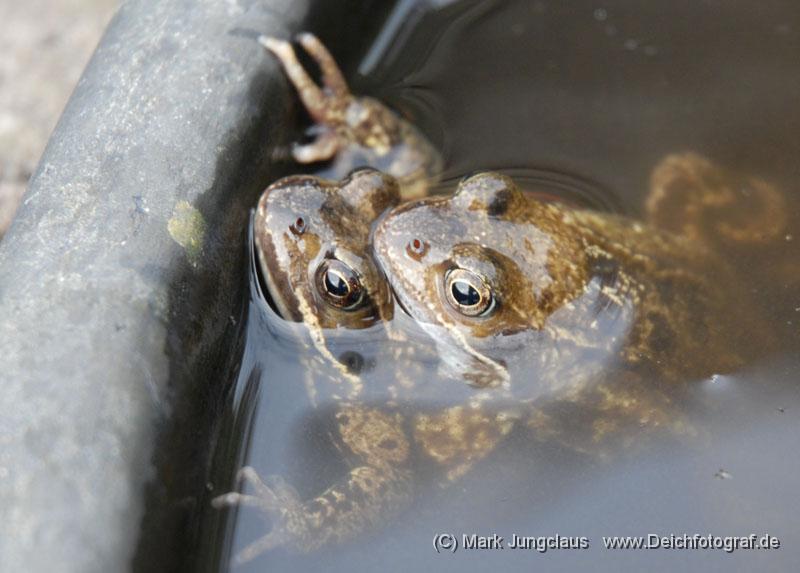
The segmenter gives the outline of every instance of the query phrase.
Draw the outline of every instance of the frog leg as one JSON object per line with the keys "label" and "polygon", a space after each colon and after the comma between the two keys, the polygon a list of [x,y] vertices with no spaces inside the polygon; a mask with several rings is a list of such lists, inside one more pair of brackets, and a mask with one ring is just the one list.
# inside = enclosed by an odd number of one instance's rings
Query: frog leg
{"label": "frog leg", "polygon": [[[307,111],[316,122],[326,124],[338,118],[343,104],[352,97],[344,84],[345,93],[341,93],[342,85],[338,84],[344,81],[338,71],[334,73],[340,80],[334,80],[334,85],[330,88],[331,94],[327,94],[313,81],[297,58],[293,47],[289,42],[271,37],[261,36],[258,42],[277,57],[289,79],[297,91]],[[331,76],[330,66],[324,66],[320,63],[323,70],[328,69],[327,76],[325,70],[322,77],[330,80]]]}
{"label": "frog leg", "polygon": [[259,42],[277,57],[309,114],[315,122],[324,128],[315,141],[309,144],[298,146],[293,150],[293,157],[300,163],[308,163],[330,159],[338,152],[344,142],[336,128],[344,122],[345,110],[354,99],[342,74],[331,55],[316,37],[308,33],[298,35],[298,40],[319,65],[322,72],[323,90],[311,78],[298,60],[291,43],[271,37],[260,37]]}
{"label": "frog leg", "polygon": [[297,35],[298,41],[320,67],[322,86],[317,85],[298,60],[294,49],[289,42],[264,35],[258,41],[277,58],[316,126],[317,136],[311,143],[297,146],[292,150],[295,160],[300,163],[309,163],[337,158],[341,163],[335,167],[341,177],[353,170],[355,162],[372,166],[397,177],[401,183],[401,192],[404,198],[420,197],[426,194],[430,181],[437,178],[442,168],[442,159],[438,152],[416,128],[377,100],[367,97],[357,97],[352,94],[340,69],[330,53],[316,37],[308,33]]}
{"label": "frog leg", "polygon": [[292,157],[299,163],[305,164],[328,160],[334,157],[338,151],[340,146],[340,142],[336,133],[332,131],[325,131],[316,138],[312,143],[301,145],[295,145],[292,150]]}
{"label": "frog leg", "polygon": [[733,174],[715,165],[704,157],[694,153],[669,154],[660,161],[651,174],[650,191],[646,201],[646,209],[649,220],[655,226],[689,238],[713,244],[721,242],[729,246],[766,244],[784,234],[787,220],[784,196],[771,185],[761,179]]}
{"label": "frog leg", "polygon": [[322,80],[324,87],[331,91],[334,96],[340,98],[344,98],[350,96],[350,91],[346,81],[341,71],[330,53],[317,37],[310,33],[306,32],[298,35],[297,39],[304,48],[314,59],[320,67],[322,74]]}
{"label": "frog leg", "polygon": [[[226,507],[243,506],[253,507],[272,519],[279,520],[290,520],[301,511],[301,504],[297,492],[276,475],[268,477],[269,485],[262,480],[254,468],[247,466],[240,469],[237,475],[237,482],[246,481],[255,489],[256,495],[243,494],[236,492],[230,492],[217,497],[212,500],[212,506],[219,509]],[[240,564],[248,562],[263,553],[287,542],[289,538],[286,530],[274,528],[269,533],[245,547],[234,559],[235,564]]]}
{"label": "frog leg", "polygon": [[240,476],[253,484],[255,495],[231,493],[215,498],[212,503],[216,508],[244,504],[262,511],[272,522],[271,532],[244,549],[236,558],[236,562],[246,562],[265,552],[281,545],[299,552],[312,551],[328,544],[343,542],[382,522],[389,515],[404,507],[411,500],[411,475],[407,465],[410,452],[410,447],[403,431],[402,416],[356,406],[346,406],[336,414],[336,420],[343,447],[359,459],[359,464],[344,477],[319,495],[307,501],[300,500],[296,492],[277,477],[268,478],[268,483],[263,482],[251,468],[243,468]]}
{"label": "frog leg", "polygon": [[488,455],[514,427],[516,416],[511,411],[490,411],[479,404],[452,407],[432,415],[424,414],[416,416],[414,420],[414,438],[425,453],[445,468],[448,482],[454,481],[468,472],[474,464]]}

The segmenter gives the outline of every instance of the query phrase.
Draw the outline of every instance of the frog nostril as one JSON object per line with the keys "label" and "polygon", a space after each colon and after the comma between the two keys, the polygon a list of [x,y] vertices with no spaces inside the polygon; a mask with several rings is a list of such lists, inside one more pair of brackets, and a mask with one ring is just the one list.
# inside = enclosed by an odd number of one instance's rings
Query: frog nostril
{"label": "frog nostril", "polygon": [[299,235],[303,234],[306,229],[306,223],[303,217],[300,215],[290,227],[290,229],[294,234]]}
{"label": "frog nostril", "polygon": [[420,260],[428,251],[428,244],[424,241],[416,237],[409,241],[407,245],[406,250],[409,256],[416,260]]}

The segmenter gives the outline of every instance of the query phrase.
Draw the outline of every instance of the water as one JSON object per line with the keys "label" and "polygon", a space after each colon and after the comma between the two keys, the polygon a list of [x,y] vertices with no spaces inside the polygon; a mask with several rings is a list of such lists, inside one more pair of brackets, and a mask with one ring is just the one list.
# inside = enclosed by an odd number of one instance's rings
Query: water
{"label": "water", "polygon": [[[365,54],[369,76],[355,80],[355,91],[374,95],[411,117],[445,151],[445,173],[438,191],[447,192],[464,174],[484,169],[503,169],[527,188],[583,206],[639,217],[652,167],[669,152],[692,150],[770,181],[792,198],[789,215],[796,220],[800,114],[796,105],[800,76],[794,56],[800,48],[800,12],[792,2],[732,3],[520,2],[435,3],[390,34],[395,40]],[[732,262],[780,340],[768,357],[739,371],[693,381],[674,416],[686,419],[688,431],[640,436],[633,427],[617,432],[608,448],[566,440],[535,440],[515,431],[452,487],[438,487],[436,476],[427,474],[411,506],[347,543],[300,556],[277,549],[235,570],[442,570],[446,571],[619,569],[786,570],[800,561],[797,486],[800,462],[794,453],[800,430],[799,347],[800,287],[793,273],[792,252],[800,233],[790,228],[779,260],[789,261],[786,273],[747,273],[759,261],[745,252]],[[327,441],[332,406],[324,393],[317,408],[309,408],[304,385],[309,339],[301,326],[281,322],[265,303],[253,279],[244,357],[219,434],[209,481],[209,499],[230,489],[236,468],[252,464],[262,475],[281,474],[305,496],[317,493],[346,471],[341,455]],[[406,322],[411,342],[390,341],[381,328],[336,338],[333,351],[370,381],[370,402],[387,399],[381,381],[391,378],[398,365],[387,354],[406,345],[418,349],[415,377],[438,381],[437,361],[423,335]],[[226,513],[209,508],[204,518],[204,537],[210,540],[197,557],[201,569],[214,570],[249,543],[269,531],[269,523],[250,508]],[[783,545],[775,550],[604,550],[602,536],[646,536],[650,534],[774,535]],[[489,550],[436,553],[431,542],[436,533],[466,534],[587,537],[589,549],[537,551]],[[407,408],[433,409],[462,398],[469,389],[449,387],[453,391],[421,393]],[[578,427],[565,413],[564,428]]]}

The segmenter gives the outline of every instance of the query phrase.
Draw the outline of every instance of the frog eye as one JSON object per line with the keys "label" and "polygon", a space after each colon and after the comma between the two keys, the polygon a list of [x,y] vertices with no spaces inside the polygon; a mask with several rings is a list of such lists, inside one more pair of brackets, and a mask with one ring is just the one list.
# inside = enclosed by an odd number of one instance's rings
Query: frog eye
{"label": "frog eye", "polygon": [[326,259],[318,268],[316,274],[316,285],[319,292],[326,301],[333,306],[345,310],[355,310],[363,300],[364,291],[359,276],[351,267],[336,259]]}
{"label": "frog eye", "polygon": [[449,271],[445,276],[444,284],[446,297],[451,306],[462,314],[472,317],[487,315],[492,312],[495,306],[494,299],[491,291],[484,279],[469,270],[457,268]]}

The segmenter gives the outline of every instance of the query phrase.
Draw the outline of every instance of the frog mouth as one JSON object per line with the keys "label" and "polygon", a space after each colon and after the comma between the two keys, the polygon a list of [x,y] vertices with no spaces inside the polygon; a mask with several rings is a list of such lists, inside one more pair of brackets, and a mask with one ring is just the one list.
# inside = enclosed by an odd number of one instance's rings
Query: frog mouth
{"label": "frog mouth", "polygon": [[390,290],[390,295],[394,301],[395,305],[400,309],[409,317],[413,319],[413,316],[408,310],[402,300],[397,294],[392,287]]}
{"label": "frog mouth", "polygon": [[248,244],[250,271],[257,294],[261,299],[265,301],[271,310],[282,319],[290,320],[285,301],[278,300],[274,295],[276,291],[276,287],[269,275],[269,271],[264,269],[263,265],[259,264],[259,255],[255,241],[255,210],[251,208],[248,232]]}

